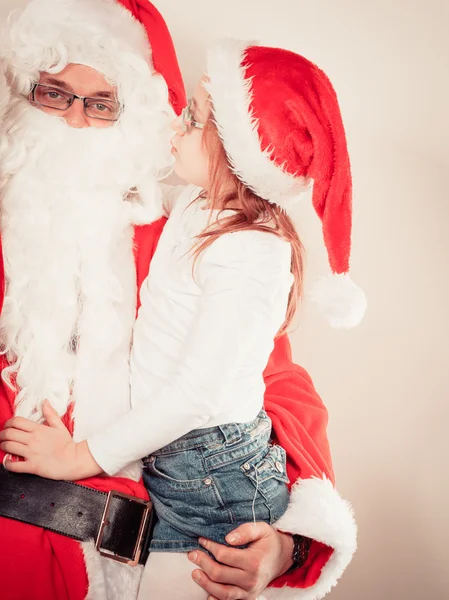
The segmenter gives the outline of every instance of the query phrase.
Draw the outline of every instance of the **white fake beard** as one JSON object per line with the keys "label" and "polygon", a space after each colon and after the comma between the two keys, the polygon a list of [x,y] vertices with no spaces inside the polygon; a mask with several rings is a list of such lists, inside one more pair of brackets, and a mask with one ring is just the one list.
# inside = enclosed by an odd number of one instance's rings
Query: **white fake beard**
{"label": "white fake beard", "polygon": [[122,199],[138,177],[133,166],[141,157],[133,156],[119,126],[103,129],[72,129],[60,120],[20,101],[9,114],[9,139],[0,156],[2,173],[1,204],[1,227],[6,279],[6,293],[4,307],[0,320],[0,343],[11,365],[2,372],[3,378],[19,391],[16,401],[16,414],[38,421],[42,419],[41,401],[48,399],[60,416],[65,413],[72,399],[74,403],[75,440],[83,439],[112,422],[129,409],[129,352],[136,307],[136,275],[133,251],[133,230],[128,203]]}

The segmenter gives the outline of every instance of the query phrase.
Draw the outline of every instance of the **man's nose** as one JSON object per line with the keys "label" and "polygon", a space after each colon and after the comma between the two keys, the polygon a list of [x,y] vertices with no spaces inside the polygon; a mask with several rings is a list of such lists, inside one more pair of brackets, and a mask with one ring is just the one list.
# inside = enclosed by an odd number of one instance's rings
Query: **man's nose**
{"label": "man's nose", "polygon": [[171,121],[171,129],[177,134],[181,136],[184,135],[185,132],[182,125],[182,116],[180,115]]}
{"label": "man's nose", "polygon": [[89,122],[85,114],[84,109],[83,101],[74,98],[72,105],[68,108],[63,117],[66,122],[70,127],[77,128],[85,128],[90,127]]}

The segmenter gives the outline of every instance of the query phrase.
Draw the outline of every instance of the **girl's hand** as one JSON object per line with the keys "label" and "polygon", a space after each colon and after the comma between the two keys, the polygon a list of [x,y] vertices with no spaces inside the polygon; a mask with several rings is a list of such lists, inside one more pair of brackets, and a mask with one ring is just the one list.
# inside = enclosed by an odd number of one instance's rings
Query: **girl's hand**
{"label": "girl's hand", "polygon": [[0,432],[0,449],[7,453],[3,462],[6,469],[13,472],[22,473],[29,473],[56,480],[75,480],[95,475],[102,471],[91,455],[86,442],[75,443],[61,419],[46,400],[43,404],[43,412],[47,425],[42,425],[21,417],[15,417],[6,422],[4,430]]}
{"label": "girl's hand", "polygon": [[197,583],[210,594],[207,600],[256,600],[272,580],[284,573],[292,566],[293,541],[290,535],[279,532],[269,525],[263,522],[242,524],[227,536],[226,541],[232,545],[250,544],[246,549],[231,548],[208,540],[200,539],[200,543],[215,557],[216,562],[204,552],[196,551],[188,553],[188,558],[203,570],[193,570],[192,576]]}

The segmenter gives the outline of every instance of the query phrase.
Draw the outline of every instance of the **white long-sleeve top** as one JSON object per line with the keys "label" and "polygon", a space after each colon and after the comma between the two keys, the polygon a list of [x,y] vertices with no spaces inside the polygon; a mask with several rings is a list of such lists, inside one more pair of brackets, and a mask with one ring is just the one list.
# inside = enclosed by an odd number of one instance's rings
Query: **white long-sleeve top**
{"label": "white long-sleeve top", "polygon": [[[172,188],[164,203],[170,215],[151,263],[150,272],[140,290],[141,305],[135,325],[131,358],[131,411],[112,426],[87,439],[94,460],[109,474],[114,474],[130,462],[150,454],[192,430],[233,422],[247,422],[255,418],[262,407],[265,389],[263,373],[274,345],[274,339],[284,321],[292,282],[290,244],[271,233],[249,230],[222,235],[200,254],[192,274],[193,260],[190,251],[197,235],[208,225],[210,217],[204,200],[195,200],[201,190],[192,186]],[[229,215],[233,211],[226,211],[221,217]]]}

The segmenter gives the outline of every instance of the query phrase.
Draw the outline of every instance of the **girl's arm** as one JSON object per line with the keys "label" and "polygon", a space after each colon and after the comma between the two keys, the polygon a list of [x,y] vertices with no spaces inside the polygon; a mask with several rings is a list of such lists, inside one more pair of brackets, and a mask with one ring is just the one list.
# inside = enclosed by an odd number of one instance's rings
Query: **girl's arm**
{"label": "girl's arm", "polygon": [[[23,419],[8,425],[9,431],[0,433],[0,441],[7,440],[6,452],[24,456],[26,460],[17,469],[53,478],[74,480],[95,474],[102,470],[110,474],[118,472],[126,465],[153,452],[190,431],[209,424],[219,415],[226,414],[227,407],[222,406],[228,398],[226,388],[250,352],[259,352],[261,340],[273,339],[277,331],[266,332],[267,323],[272,322],[272,310],[279,310],[279,297],[285,298],[285,306],[281,306],[281,316],[285,314],[286,302],[291,284],[290,263],[290,248],[273,235],[259,232],[246,231],[222,236],[200,255],[195,272],[195,279],[202,291],[197,315],[179,363],[170,382],[166,384],[156,398],[148,398],[149,391],[145,387],[146,369],[150,368],[147,357],[145,327],[145,282],[141,290],[142,303],[134,333],[132,368],[135,374],[131,392],[135,408],[106,429],[96,433],[85,442],[74,444],[62,429],[34,424]],[[24,426],[33,430],[14,432],[10,430]],[[237,403],[245,399],[236,398]]]}
{"label": "girl's arm", "polygon": [[[227,396],[225,392],[228,382],[232,379],[251,349],[258,350],[259,333],[266,328],[280,292],[287,299],[291,281],[289,248],[272,235],[259,233],[254,243],[254,232],[242,232],[220,237],[199,257],[194,278],[202,289],[201,301],[196,318],[185,349],[171,381],[149,403],[145,383],[145,370],[149,368],[145,343],[145,306],[143,300],[135,330],[131,370],[138,374],[137,383],[132,386],[134,409],[111,427],[88,438],[88,445],[94,459],[106,473],[115,473],[131,462],[153,452],[190,431],[214,423],[213,419],[224,411],[223,401]],[[140,297],[144,299],[144,288]]]}

